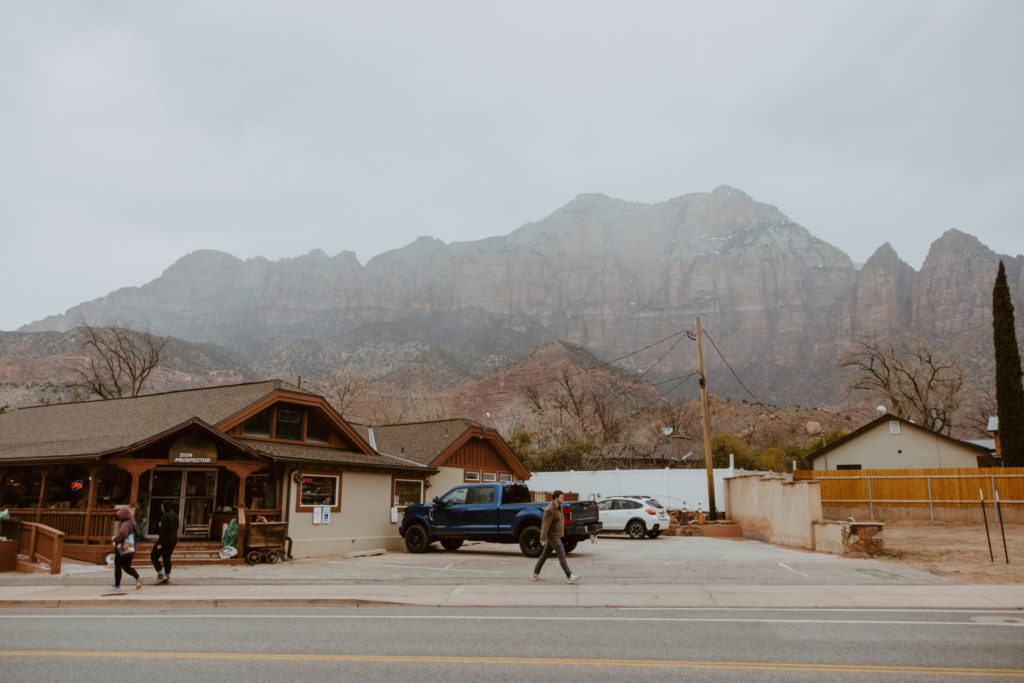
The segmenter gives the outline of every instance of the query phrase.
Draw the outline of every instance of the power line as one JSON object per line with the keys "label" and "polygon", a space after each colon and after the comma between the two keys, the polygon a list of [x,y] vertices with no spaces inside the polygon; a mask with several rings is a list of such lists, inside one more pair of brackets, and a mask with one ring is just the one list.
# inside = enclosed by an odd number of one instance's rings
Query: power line
{"label": "power line", "polygon": [[732,366],[724,356],[706,330],[702,330],[703,335],[709,340],[721,359],[725,364],[741,387],[753,398],[756,404],[764,405],[750,390],[739,377]]}

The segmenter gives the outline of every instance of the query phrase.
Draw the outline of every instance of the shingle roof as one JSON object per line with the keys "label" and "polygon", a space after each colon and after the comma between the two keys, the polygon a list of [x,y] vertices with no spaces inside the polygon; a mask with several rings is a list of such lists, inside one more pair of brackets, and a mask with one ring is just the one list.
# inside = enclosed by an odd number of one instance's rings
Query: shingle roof
{"label": "shingle roof", "polygon": [[123,449],[194,418],[216,425],[276,390],[315,395],[279,380],[170,392],[122,399],[102,400],[23,408],[0,414],[0,461],[45,458],[88,458]]}
{"label": "shingle roof", "polygon": [[[372,428],[377,451],[383,453],[414,461],[423,465],[429,465],[467,431],[474,428],[485,429],[482,425],[467,419],[460,418],[439,421],[377,426]],[[362,425],[353,425],[365,439],[369,440],[367,427]]]}
{"label": "shingle roof", "polygon": [[236,439],[241,443],[255,451],[279,461],[315,463],[319,462],[335,465],[340,464],[362,466],[392,470],[401,469],[423,471],[430,473],[434,471],[430,468],[405,461],[385,455],[364,453],[341,449],[283,443],[250,439]]}

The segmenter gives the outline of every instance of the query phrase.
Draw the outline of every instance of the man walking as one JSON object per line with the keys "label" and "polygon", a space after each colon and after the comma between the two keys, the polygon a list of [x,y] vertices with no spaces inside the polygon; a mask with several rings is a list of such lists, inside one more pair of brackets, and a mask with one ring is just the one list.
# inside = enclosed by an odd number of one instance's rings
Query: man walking
{"label": "man walking", "polygon": [[569,584],[576,584],[582,577],[573,573],[568,565],[562,540],[564,533],[564,521],[561,507],[564,495],[562,491],[554,490],[550,505],[545,509],[542,520],[540,534],[540,541],[543,547],[531,577],[533,581],[540,582],[547,581],[539,575],[550,551],[556,552],[562,569],[566,575]]}
{"label": "man walking", "polygon": [[163,500],[161,506],[163,513],[159,522],[159,537],[151,552],[151,561],[158,574],[157,583],[160,584],[169,582],[172,565],[171,557],[177,543],[179,519],[174,510],[172,500]]}

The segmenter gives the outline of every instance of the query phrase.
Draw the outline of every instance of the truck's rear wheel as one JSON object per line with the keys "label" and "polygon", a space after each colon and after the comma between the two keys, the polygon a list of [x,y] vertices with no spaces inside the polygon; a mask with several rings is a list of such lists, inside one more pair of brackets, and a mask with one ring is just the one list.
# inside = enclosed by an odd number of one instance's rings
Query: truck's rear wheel
{"label": "truck's rear wheel", "polygon": [[463,545],[463,539],[442,539],[441,544],[445,550],[450,551],[455,551]]}
{"label": "truck's rear wheel", "polygon": [[542,546],[540,542],[540,529],[536,526],[529,526],[522,530],[519,537],[519,545],[523,554],[528,557],[535,558],[540,556],[542,550]]}
{"label": "truck's rear wheel", "polygon": [[430,540],[425,529],[419,525],[415,525],[408,528],[405,535],[405,542],[407,549],[410,553],[424,553],[430,544]]}
{"label": "truck's rear wheel", "polygon": [[572,552],[576,547],[578,543],[578,539],[574,538],[563,538],[563,547],[565,552],[568,553]]}

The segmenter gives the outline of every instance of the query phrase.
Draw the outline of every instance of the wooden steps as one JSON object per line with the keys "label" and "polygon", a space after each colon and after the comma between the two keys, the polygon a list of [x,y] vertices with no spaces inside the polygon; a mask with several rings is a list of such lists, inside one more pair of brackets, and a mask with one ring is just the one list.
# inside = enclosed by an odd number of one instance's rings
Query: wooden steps
{"label": "wooden steps", "polygon": [[[228,564],[244,564],[244,560],[241,556],[225,559],[220,557],[219,552],[223,545],[218,541],[178,541],[172,556],[172,565]],[[137,548],[135,564],[144,559],[148,564],[151,551],[155,543],[150,542],[142,542]]]}

